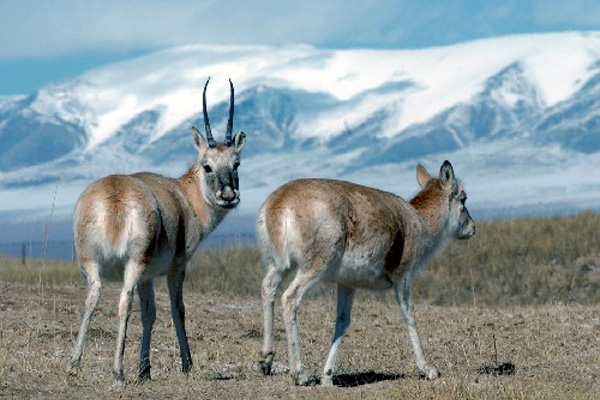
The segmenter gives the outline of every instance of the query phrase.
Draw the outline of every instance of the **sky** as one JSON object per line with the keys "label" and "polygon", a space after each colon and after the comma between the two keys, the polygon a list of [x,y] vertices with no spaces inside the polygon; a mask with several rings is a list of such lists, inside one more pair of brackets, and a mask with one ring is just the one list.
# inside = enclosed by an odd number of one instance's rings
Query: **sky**
{"label": "sky", "polygon": [[600,30],[600,2],[593,0],[468,0],[464,1],[380,0],[315,0],[291,1],[191,0],[169,1],[147,0],[105,0],[101,1],[79,0],[0,0],[0,95],[29,94],[45,84],[72,77],[91,68],[169,47],[193,43],[216,44],[250,44],[277,45],[302,43],[324,48],[417,48],[438,46],[501,35],[544,32]]}

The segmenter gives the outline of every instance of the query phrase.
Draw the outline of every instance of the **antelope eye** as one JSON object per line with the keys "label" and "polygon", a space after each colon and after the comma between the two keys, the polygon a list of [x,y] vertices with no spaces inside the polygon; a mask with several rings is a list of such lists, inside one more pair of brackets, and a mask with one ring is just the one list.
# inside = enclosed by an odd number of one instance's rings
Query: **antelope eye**
{"label": "antelope eye", "polygon": [[204,170],[206,173],[210,173],[212,172],[212,168],[208,165],[207,164],[203,165]]}

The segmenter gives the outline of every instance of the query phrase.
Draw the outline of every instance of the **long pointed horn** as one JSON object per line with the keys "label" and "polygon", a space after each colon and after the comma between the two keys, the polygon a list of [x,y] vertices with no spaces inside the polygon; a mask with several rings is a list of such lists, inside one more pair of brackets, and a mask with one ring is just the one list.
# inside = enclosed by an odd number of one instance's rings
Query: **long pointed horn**
{"label": "long pointed horn", "polygon": [[226,137],[226,142],[227,146],[231,146],[233,142],[232,135],[233,126],[234,108],[234,87],[232,82],[230,78],[229,80],[230,86],[230,100],[229,117],[227,126]]}
{"label": "long pointed horn", "polygon": [[205,132],[207,141],[210,148],[214,148],[216,145],[216,143],[212,135],[211,130],[209,119],[207,111],[206,98],[206,91],[210,80],[210,76],[206,82],[204,87],[203,96],[203,112],[205,127]]}

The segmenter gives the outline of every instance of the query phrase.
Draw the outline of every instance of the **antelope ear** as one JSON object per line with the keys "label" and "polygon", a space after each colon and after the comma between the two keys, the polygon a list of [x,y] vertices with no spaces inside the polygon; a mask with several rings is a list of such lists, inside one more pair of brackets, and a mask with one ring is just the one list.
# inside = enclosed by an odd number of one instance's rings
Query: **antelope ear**
{"label": "antelope ear", "polygon": [[426,169],[420,164],[418,164],[416,172],[417,180],[421,188],[424,188],[432,177]]}
{"label": "antelope ear", "polygon": [[234,136],[233,140],[233,144],[235,148],[238,153],[242,150],[246,142],[246,136],[245,132],[241,131],[240,131]]}
{"label": "antelope ear", "polygon": [[439,179],[443,185],[453,184],[456,182],[454,173],[453,168],[450,162],[446,160],[442,165],[440,169],[440,175]]}
{"label": "antelope ear", "polygon": [[200,151],[208,147],[208,143],[206,139],[205,138],[196,127],[192,127],[194,144],[197,150]]}

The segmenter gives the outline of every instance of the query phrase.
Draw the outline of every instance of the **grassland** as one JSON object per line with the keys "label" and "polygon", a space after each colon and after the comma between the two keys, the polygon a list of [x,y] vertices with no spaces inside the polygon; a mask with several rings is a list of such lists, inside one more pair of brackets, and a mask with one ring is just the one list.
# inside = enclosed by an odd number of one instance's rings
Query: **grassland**
{"label": "grassland", "polygon": [[[276,321],[278,346],[276,375],[264,379],[255,369],[262,331],[259,292],[263,271],[256,248],[234,248],[200,252],[190,265],[185,288],[188,331],[195,366],[187,378],[179,372],[178,349],[170,317],[165,284],[157,284],[158,319],[154,329],[152,348],[153,381],[140,385],[131,383],[122,390],[112,386],[111,363],[115,343],[118,285],[106,285],[92,326],[79,377],[68,377],[62,372],[79,326],[86,288],[76,266],[71,263],[0,258],[0,397],[16,398],[179,397],[218,398],[315,398],[498,399],[600,399],[600,215],[590,213],[567,217],[498,221],[479,224],[477,236],[471,242],[453,243],[419,276],[415,287],[416,315],[427,357],[442,371],[442,379],[431,382],[418,379],[405,330],[391,294],[360,294],[355,304],[353,322],[339,355],[338,387],[326,389],[316,387],[296,388],[285,374],[285,345],[279,312]],[[314,289],[300,313],[300,326],[306,367],[315,377],[319,374],[333,331],[335,306],[333,288],[324,285]],[[127,377],[133,379],[141,330],[136,303],[126,350]],[[482,368],[496,361],[512,362],[516,367],[515,374],[498,376],[482,372]]]}

